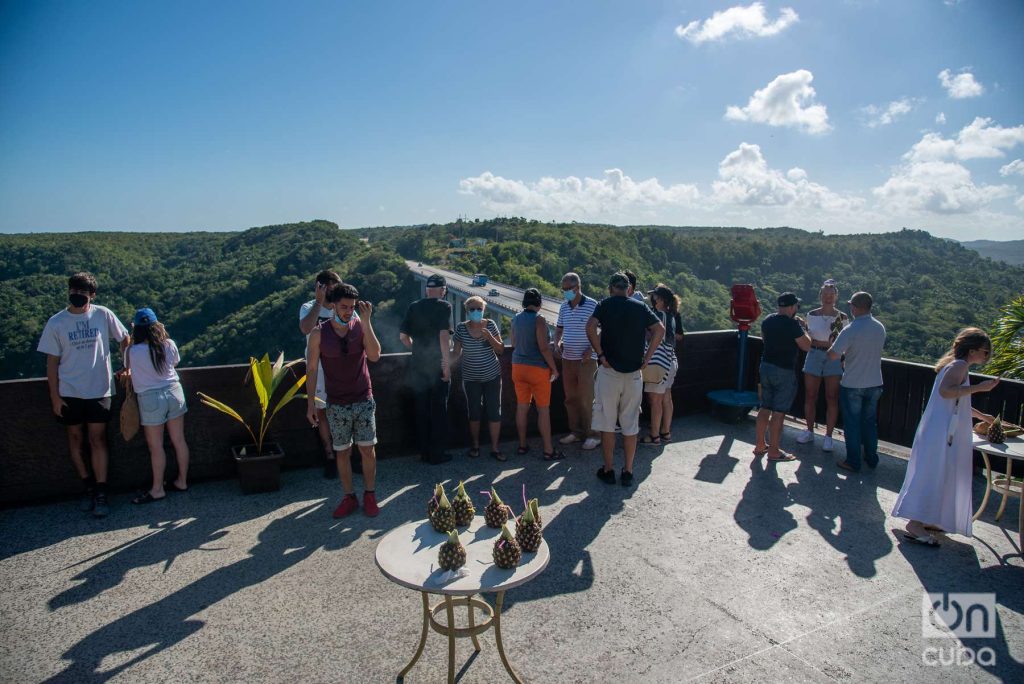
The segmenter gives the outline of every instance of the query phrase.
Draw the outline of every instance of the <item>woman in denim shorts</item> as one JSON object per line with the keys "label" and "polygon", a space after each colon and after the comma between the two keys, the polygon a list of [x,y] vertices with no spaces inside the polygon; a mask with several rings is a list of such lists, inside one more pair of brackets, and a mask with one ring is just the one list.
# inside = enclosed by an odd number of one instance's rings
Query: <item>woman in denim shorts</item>
{"label": "woman in denim shorts", "polygon": [[822,447],[824,451],[833,451],[833,432],[838,418],[839,388],[843,370],[841,361],[828,359],[827,352],[839,333],[848,323],[848,316],[834,307],[839,296],[836,281],[828,278],[819,290],[821,306],[809,312],[806,321],[806,327],[813,344],[806,357],[803,369],[805,388],[805,415],[807,427],[797,438],[798,443],[808,443],[813,441],[817,406],[820,387],[824,380],[827,406],[825,438]]}
{"label": "woman in denim shorts", "polygon": [[[189,450],[184,437],[184,415],[187,411],[184,394],[175,367],[180,361],[178,348],[150,307],[137,310],[133,319],[132,343],[125,352],[125,365],[129,370],[134,390],[138,399],[140,419],[150,451],[153,478],[150,490],[132,500],[136,504],[150,503],[164,499],[167,490],[182,492],[187,490],[187,475],[189,460]],[[165,424],[175,451],[178,467],[176,480],[165,485],[164,478],[166,462],[163,434]]]}

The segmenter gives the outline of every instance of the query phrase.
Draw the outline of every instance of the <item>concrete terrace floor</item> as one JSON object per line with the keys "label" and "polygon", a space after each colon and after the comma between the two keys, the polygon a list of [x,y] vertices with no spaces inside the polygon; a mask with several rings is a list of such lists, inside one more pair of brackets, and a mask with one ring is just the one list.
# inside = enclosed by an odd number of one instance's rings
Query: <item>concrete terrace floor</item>
{"label": "concrete terrace floor", "polygon": [[[752,459],[753,421],[728,427],[700,414],[675,421],[673,443],[663,448],[641,447],[633,489],[597,481],[598,454],[570,448],[568,460],[549,464],[532,454],[501,464],[485,456],[432,468],[410,458],[387,459],[379,468],[380,517],[332,520],[340,488],[311,470],[287,472],[279,493],[243,497],[233,481],[197,484],[192,491],[146,507],[132,507],[125,496],[114,496],[110,518],[92,521],[69,502],[0,512],[0,681],[392,682],[414,651],[420,632],[420,597],[385,580],[372,561],[378,538],[405,521],[421,518],[434,481],[467,479],[479,509],[490,482],[518,511],[521,485],[540,499],[553,561],[535,581],[508,593],[504,624],[509,657],[523,678],[531,682],[828,681],[1019,681],[1024,668],[1024,565],[1016,545],[1017,501],[1008,504],[1004,529],[992,521],[995,504],[976,526],[974,540],[950,536],[939,550],[897,542],[891,530],[901,524],[888,516],[903,477],[905,461],[886,455],[877,471],[854,476],[836,471],[834,455],[794,443],[795,430],[787,427],[786,444],[794,446],[800,462],[775,465]],[[968,644],[993,648],[996,665],[927,667],[922,661],[923,648],[956,645],[957,641],[921,638],[922,591],[997,592],[997,637]],[[456,662],[463,682],[507,682],[490,632],[475,659],[468,639],[457,642]],[[446,639],[433,633],[408,682],[443,682],[446,673]]]}

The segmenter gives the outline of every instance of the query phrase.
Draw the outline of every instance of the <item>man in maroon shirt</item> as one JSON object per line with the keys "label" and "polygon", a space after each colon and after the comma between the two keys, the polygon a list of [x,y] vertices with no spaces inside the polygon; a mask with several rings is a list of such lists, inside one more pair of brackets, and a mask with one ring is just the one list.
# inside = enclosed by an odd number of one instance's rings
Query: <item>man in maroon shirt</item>
{"label": "man in maroon shirt", "polygon": [[[317,369],[322,366],[327,400],[327,415],[340,479],[345,495],[333,514],[335,518],[347,516],[360,507],[354,490],[350,458],[353,442],[358,446],[361,457],[365,489],[363,503],[364,513],[371,518],[379,513],[375,497],[375,446],[376,442],[375,407],[367,361],[377,362],[381,354],[381,347],[371,324],[372,304],[358,300],[359,292],[350,284],[338,283],[329,286],[322,305],[333,312],[332,318],[319,324],[309,335],[307,357],[307,418],[315,428],[318,424],[315,396]],[[358,317],[353,315],[358,309]]]}

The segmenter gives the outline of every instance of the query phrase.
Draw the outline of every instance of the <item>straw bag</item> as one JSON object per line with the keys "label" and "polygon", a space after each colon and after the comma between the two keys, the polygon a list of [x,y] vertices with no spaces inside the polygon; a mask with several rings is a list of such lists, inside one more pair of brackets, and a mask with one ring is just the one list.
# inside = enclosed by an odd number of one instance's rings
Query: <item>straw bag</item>
{"label": "straw bag", "polygon": [[121,434],[126,441],[130,441],[138,432],[140,427],[140,415],[137,397],[132,385],[131,379],[129,373],[124,373],[121,378],[124,390],[124,400],[121,407],[120,418]]}

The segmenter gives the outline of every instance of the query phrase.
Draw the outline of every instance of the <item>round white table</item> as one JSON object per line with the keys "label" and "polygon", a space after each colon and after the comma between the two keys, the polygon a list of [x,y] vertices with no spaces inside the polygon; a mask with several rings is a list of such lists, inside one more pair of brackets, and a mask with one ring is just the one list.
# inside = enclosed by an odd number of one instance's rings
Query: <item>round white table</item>
{"label": "round white table", "polygon": [[[1019,437],[1007,438],[1003,444],[993,444],[976,433],[972,435],[973,443],[973,449],[981,453],[986,471],[986,489],[981,503],[974,515],[976,521],[987,505],[992,488],[1001,494],[1002,500],[996,515],[996,520],[1000,519],[1004,512],[1007,500],[1010,496],[1021,498],[1023,489],[1021,482],[1015,482],[1012,478],[1013,461],[1024,461],[1024,439]],[[1005,477],[993,478],[989,454],[1005,457],[1007,467]],[[1024,548],[1024,499],[1022,499],[1018,519],[1019,544]]]}
{"label": "round white table", "polygon": [[[468,529],[460,530],[460,539],[468,554],[463,576],[451,577],[438,567],[438,553],[447,536],[437,532],[427,520],[407,523],[383,536],[377,547],[374,559],[382,572],[390,581],[422,593],[423,623],[420,640],[415,655],[397,677],[401,682],[422,655],[429,628],[448,637],[448,682],[454,682],[455,638],[471,638],[477,652],[482,650],[476,636],[493,626],[497,648],[503,665],[514,682],[521,684],[521,680],[510,665],[503,646],[501,628],[501,613],[505,592],[531,580],[546,568],[550,559],[547,543],[543,541],[536,553],[524,553],[520,563],[516,568],[505,570],[493,565],[492,548],[501,531],[486,526],[482,515],[476,515]],[[466,606],[468,610],[468,626],[456,627],[454,610],[456,606]],[[494,607],[474,595],[496,592]],[[429,602],[429,594],[441,595],[445,600],[432,607]],[[486,617],[477,625],[475,610],[480,609]],[[446,614],[446,621],[442,623],[437,618],[443,610]]]}

